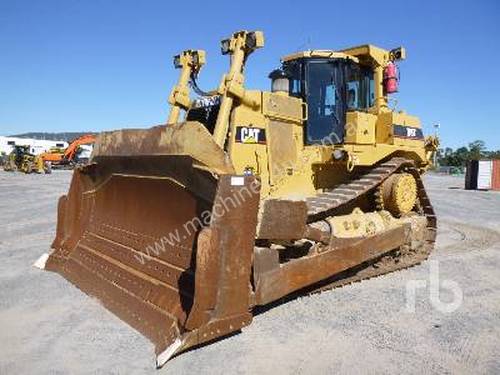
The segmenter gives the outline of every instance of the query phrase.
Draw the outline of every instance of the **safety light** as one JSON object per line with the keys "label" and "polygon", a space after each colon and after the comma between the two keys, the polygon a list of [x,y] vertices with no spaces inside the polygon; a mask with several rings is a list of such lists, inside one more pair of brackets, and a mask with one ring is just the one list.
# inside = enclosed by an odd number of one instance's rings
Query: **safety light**
{"label": "safety light", "polygon": [[282,70],[280,69],[276,69],[269,74],[269,78],[271,79],[271,91],[274,93],[281,92],[288,93],[289,89],[289,78],[287,74]]}

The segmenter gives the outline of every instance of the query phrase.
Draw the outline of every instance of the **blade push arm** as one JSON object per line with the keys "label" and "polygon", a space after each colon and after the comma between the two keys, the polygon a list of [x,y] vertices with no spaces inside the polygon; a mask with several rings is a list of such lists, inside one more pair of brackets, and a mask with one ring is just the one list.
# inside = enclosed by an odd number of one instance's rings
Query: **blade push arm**
{"label": "blade push arm", "polygon": [[177,84],[173,89],[168,99],[168,103],[172,105],[168,119],[167,124],[177,123],[181,110],[187,110],[190,106],[191,102],[189,96],[189,80],[193,73],[198,73],[205,63],[205,51],[201,50],[187,50],[174,57],[174,67],[181,70],[180,76]]}
{"label": "blade push arm", "polygon": [[217,144],[223,149],[229,128],[229,118],[233,104],[234,99],[237,99],[251,107],[257,108],[260,104],[248,98],[244,86],[244,77],[243,70],[246,59],[253,51],[264,46],[264,37],[261,31],[250,32],[244,31],[235,32],[232,37],[221,42],[221,49],[223,54],[230,54],[231,59],[231,63],[229,72],[223,76],[221,83],[218,89],[218,93],[221,97],[221,103],[214,131],[214,137]]}

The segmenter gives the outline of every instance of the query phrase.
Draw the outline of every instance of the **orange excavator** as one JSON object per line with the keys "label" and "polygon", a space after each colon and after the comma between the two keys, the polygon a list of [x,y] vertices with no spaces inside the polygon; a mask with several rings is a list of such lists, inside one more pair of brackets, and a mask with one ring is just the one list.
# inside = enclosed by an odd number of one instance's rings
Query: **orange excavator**
{"label": "orange excavator", "polygon": [[58,149],[41,154],[44,162],[50,162],[54,166],[69,166],[73,166],[79,162],[78,157],[81,149],[79,148],[83,145],[94,145],[96,137],[92,134],[87,134],[73,140],[66,149],[62,150]]}

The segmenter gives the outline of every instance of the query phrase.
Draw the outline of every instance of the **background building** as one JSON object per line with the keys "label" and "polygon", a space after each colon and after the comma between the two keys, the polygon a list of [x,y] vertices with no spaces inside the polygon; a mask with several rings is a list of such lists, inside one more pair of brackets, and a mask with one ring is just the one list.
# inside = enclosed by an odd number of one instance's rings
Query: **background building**
{"label": "background building", "polygon": [[12,150],[15,145],[30,145],[30,152],[37,155],[44,152],[49,151],[53,147],[64,148],[68,147],[68,142],[64,141],[40,140],[41,139],[26,138],[12,137],[0,136],[0,154],[2,153],[9,154]]}

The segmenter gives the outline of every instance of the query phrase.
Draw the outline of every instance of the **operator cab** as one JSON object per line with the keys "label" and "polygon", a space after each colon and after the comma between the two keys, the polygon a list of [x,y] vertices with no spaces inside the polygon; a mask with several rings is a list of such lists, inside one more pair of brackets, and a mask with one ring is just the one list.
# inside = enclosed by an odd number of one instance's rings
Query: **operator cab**
{"label": "operator cab", "polygon": [[[357,58],[341,53],[330,51],[307,51],[283,58],[282,74],[272,73],[270,77],[274,82],[274,77],[282,81],[285,76],[288,80],[288,94],[302,99],[307,105],[307,120],[305,126],[305,143],[310,145],[315,144],[333,145],[343,143],[344,139],[347,111],[366,111],[374,105],[375,98],[373,72],[370,68],[359,64]],[[273,82],[273,87],[284,87],[282,82],[278,85]]]}

